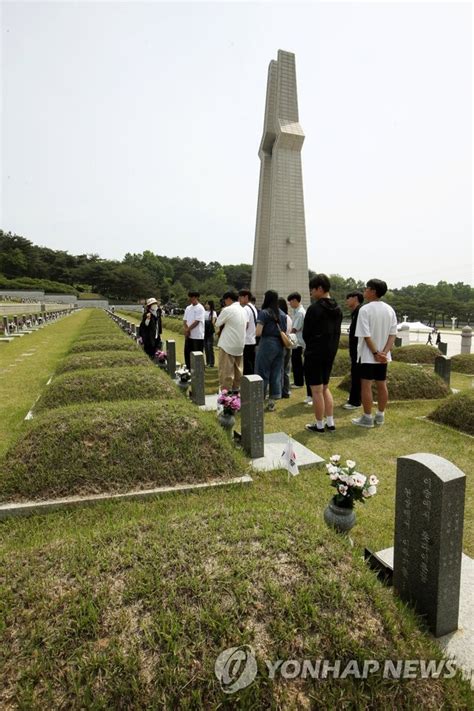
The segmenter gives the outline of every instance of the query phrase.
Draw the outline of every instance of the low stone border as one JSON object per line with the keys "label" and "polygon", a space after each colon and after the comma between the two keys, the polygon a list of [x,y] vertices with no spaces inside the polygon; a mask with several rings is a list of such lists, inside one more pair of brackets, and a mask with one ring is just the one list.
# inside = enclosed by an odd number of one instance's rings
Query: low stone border
{"label": "low stone border", "polygon": [[427,416],[419,416],[414,418],[414,419],[427,422],[432,425],[440,427],[447,430],[469,438],[474,439],[474,435],[470,435],[470,434],[457,429],[448,425],[442,424],[444,423],[439,423],[429,419]]}
{"label": "low stone border", "polygon": [[0,520],[13,517],[35,514],[49,513],[54,510],[110,501],[123,500],[147,499],[164,494],[186,492],[193,492],[199,490],[241,484],[250,484],[254,482],[250,475],[246,475],[228,480],[194,484],[185,484],[172,487],[159,487],[149,490],[140,490],[116,494],[100,494],[82,497],[78,496],[35,502],[31,501],[23,503],[8,503],[0,505]]}

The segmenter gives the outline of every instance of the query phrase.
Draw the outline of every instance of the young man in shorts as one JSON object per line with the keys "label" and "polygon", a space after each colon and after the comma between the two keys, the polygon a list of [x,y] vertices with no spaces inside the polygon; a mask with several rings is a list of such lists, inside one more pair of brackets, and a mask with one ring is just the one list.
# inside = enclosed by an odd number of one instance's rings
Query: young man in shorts
{"label": "young man in shorts", "polygon": [[[361,307],[359,312],[355,334],[358,338],[358,354],[359,372],[361,380],[361,396],[364,413],[361,417],[352,419],[354,425],[367,428],[373,428],[375,424],[384,425],[384,412],[388,401],[387,376],[387,363],[391,361],[390,351],[394,343],[397,332],[397,319],[394,310],[387,304],[379,300],[387,293],[387,285],[384,281],[377,279],[371,279],[367,283],[364,293],[366,304]],[[374,420],[372,414],[372,384],[375,380],[377,391],[377,409]]]}
{"label": "young man in shorts", "polygon": [[327,430],[334,431],[335,427],[333,413],[333,398],[328,386],[332,368],[339,344],[342,318],[342,311],[335,301],[329,295],[330,285],[329,278],[324,274],[318,274],[310,280],[310,294],[314,301],[308,308],[304,319],[303,332],[303,339],[306,346],[304,369],[306,383],[311,388],[315,418],[315,422],[305,425],[306,430],[317,433],[323,433]]}

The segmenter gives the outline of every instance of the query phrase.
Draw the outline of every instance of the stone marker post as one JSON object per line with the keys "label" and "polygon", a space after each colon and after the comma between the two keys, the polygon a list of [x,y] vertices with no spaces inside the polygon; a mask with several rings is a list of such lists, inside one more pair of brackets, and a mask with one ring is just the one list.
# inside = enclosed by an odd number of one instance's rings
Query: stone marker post
{"label": "stone marker post", "polygon": [[466,326],[462,329],[461,338],[461,354],[470,354],[471,350],[472,332],[472,327]]}
{"label": "stone marker post", "polygon": [[450,387],[451,361],[450,359],[443,355],[440,355],[435,357],[434,372],[441,377],[446,383]]}
{"label": "stone marker post", "polygon": [[447,355],[448,344],[440,341],[438,344],[438,348],[441,353],[445,356]]}
{"label": "stone marker post", "polygon": [[197,405],[205,405],[205,375],[204,354],[199,351],[192,351],[190,360],[191,364],[191,400]]}
{"label": "stone marker post", "polygon": [[263,411],[264,397],[263,381],[261,377],[257,375],[243,375],[241,383],[241,440],[243,448],[247,455],[252,459],[259,458],[264,456],[264,415]]}
{"label": "stone marker post", "polygon": [[402,324],[399,332],[401,340],[402,340],[402,346],[409,345],[410,343],[410,335],[409,326],[407,323],[403,323],[405,324]]}
{"label": "stone marker post", "polygon": [[457,630],[458,624],[464,507],[466,477],[463,472],[450,462],[436,455],[420,453],[397,458],[395,519],[394,568],[393,581],[394,589],[403,600],[414,605],[417,611],[426,618],[426,622],[436,638]]}
{"label": "stone marker post", "polygon": [[171,378],[175,379],[176,363],[176,344],[175,340],[166,340],[167,363],[168,373]]}
{"label": "stone marker post", "polygon": [[15,327],[15,332],[18,333],[20,332],[19,321],[18,316],[13,316],[13,320]]}
{"label": "stone marker post", "polygon": [[394,346],[397,347],[402,347],[403,343],[402,339],[401,338],[397,336],[396,338],[395,336]]}
{"label": "stone marker post", "polygon": [[8,317],[4,316],[3,317],[3,327],[5,337],[10,335],[9,327],[9,324]]}

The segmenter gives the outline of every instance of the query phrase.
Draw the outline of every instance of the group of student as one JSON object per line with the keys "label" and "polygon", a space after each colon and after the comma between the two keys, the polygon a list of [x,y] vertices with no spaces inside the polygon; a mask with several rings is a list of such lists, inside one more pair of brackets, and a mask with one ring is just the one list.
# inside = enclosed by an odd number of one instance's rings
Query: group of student
{"label": "group of student", "polygon": [[[290,362],[294,381],[291,387],[300,388],[306,384],[307,392],[305,402],[313,407],[315,420],[305,426],[310,432],[321,433],[335,430],[333,397],[328,385],[341,334],[342,309],[330,295],[330,281],[326,274],[317,274],[309,282],[311,305],[305,311],[300,293],[294,291],[283,300],[274,289],[266,291],[259,311],[249,290],[227,291],[221,301],[222,309],[218,315],[212,300],[201,305],[198,291],[189,291],[188,296],[190,302],[184,313],[185,361],[189,370],[191,351],[205,352],[207,367],[214,367],[214,337],[218,335],[218,368],[220,389],[239,393],[242,375],[257,374],[263,378],[266,410],[274,412],[277,400],[290,396]],[[353,424],[368,428],[384,424],[384,413],[388,398],[387,383],[387,365],[396,334],[397,319],[394,310],[381,299],[387,291],[386,282],[372,278],[367,283],[364,293],[357,291],[347,294],[346,303],[352,314],[349,335],[352,383],[348,401],[343,407],[350,410],[363,406],[363,415],[352,420]],[[156,299],[148,299],[140,330],[145,350],[151,356],[153,335],[161,339],[161,317]],[[372,417],[372,384],[375,380],[378,397],[377,410]]]}

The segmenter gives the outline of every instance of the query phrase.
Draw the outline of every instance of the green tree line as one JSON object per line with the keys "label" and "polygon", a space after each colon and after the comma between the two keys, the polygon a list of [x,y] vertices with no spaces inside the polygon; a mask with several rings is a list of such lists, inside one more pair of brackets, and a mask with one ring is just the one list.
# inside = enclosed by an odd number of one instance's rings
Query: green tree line
{"label": "green tree line", "polygon": [[[43,289],[50,293],[96,293],[118,302],[136,302],[151,294],[182,307],[186,305],[188,290],[199,290],[204,298],[218,301],[227,289],[250,288],[252,266],[248,264],[222,265],[217,260],[207,263],[193,257],[169,257],[155,254],[148,250],[141,253],[127,253],[122,261],[102,259],[98,254],[71,255],[64,251],[37,246],[24,237],[0,230],[0,288]],[[405,314],[409,320],[420,320],[432,326],[449,326],[451,317],[456,317],[461,324],[474,321],[474,288],[461,282],[453,284],[442,281],[435,285],[421,283],[389,291],[385,299],[394,307],[400,322]],[[355,289],[363,289],[365,282],[331,274],[332,294],[341,305],[345,305],[345,294]],[[309,277],[315,273],[310,270]]]}

